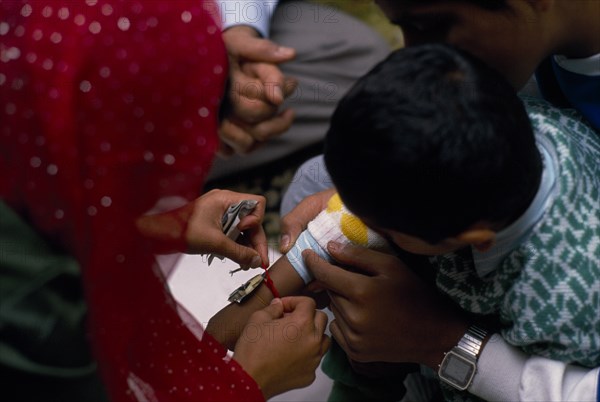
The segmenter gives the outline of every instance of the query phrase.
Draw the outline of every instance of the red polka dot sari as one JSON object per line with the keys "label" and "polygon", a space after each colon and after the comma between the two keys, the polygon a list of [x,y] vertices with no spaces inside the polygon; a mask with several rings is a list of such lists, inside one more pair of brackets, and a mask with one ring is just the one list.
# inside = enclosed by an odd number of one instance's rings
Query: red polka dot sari
{"label": "red polka dot sari", "polygon": [[[167,245],[148,242],[138,235],[134,221],[165,200],[196,199],[217,148],[217,112],[227,73],[226,55],[214,17],[207,11],[215,8],[206,1],[153,0],[143,1],[96,0],[78,1],[6,1],[0,2],[0,122],[0,191],[2,198],[43,236],[75,256],[82,268],[89,313],[89,326],[93,347],[112,401],[177,401],[264,400],[256,384],[235,361],[225,359],[225,350],[177,306],[155,261],[154,253],[166,249],[184,250],[183,241]],[[181,222],[173,228],[181,234],[185,223]]]}

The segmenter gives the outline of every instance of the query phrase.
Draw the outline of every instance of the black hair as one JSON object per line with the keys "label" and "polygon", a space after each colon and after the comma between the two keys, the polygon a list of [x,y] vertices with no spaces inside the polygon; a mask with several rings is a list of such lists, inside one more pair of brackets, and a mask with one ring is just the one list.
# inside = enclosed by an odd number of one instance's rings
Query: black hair
{"label": "black hair", "polygon": [[467,53],[445,44],[430,44],[399,49],[357,82],[342,100],[333,114],[325,145],[325,162],[342,199],[350,210],[378,226],[418,237],[434,244],[445,238],[457,235],[471,225],[481,220],[501,224],[514,220],[527,208],[538,189],[542,171],[541,159],[527,114],[522,103],[509,83],[498,73]]}
{"label": "black hair", "polygon": [[458,3],[456,2],[469,3],[475,5],[482,8],[492,10],[496,10],[506,8],[507,4],[507,0],[408,0],[409,3],[424,4],[432,3],[451,2]]}

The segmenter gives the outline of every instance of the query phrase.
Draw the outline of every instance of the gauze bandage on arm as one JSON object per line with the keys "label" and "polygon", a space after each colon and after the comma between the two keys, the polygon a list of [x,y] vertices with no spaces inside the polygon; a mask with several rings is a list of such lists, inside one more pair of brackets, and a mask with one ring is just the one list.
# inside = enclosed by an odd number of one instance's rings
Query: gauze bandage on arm
{"label": "gauze bandage on arm", "polygon": [[313,278],[302,257],[302,252],[307,249],[313,250],[322,258],[329,262],[334,262],[327,250],[327,244],[332,241],[344,245],[351,244],[389,252],[388,243],[383,237],[367,227],[361,220],[350,212],[343,204],[338,194],[335,194],[329,201],[326,209],[321,212],[315,219],[308,224],[308,228],[301,234],[292,248],[286,255],[291,264],[307,285]]}

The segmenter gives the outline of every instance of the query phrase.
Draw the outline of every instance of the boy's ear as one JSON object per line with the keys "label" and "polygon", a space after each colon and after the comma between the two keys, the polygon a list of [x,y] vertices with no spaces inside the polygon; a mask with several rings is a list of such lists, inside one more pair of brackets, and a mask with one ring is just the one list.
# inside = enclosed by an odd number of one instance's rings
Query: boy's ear
{"label": "boy's ear", "polygon": [[472,246],[481,252],[485,252],[489,250],[493,245],[495,241],[496,237],[496,232],[490,229],[486,228],[472,228],[466,230],[455,237],[460,241]]}

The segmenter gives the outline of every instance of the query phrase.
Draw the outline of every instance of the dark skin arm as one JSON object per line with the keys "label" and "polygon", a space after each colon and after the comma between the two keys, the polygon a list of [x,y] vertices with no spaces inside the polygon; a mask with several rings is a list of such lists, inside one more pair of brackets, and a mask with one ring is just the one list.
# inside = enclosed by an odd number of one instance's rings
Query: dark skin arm
{"label": "dark skin arm", "polygon": [[[253,313],[263,308],[275,298],[269,289],[264,283],[241,303],[232,303],[221,310],[210,319],[208,324],[205,330],[210,334],[228,349],[232,350],[239,338],[243,333],[243,329]],[[283,256],[277,260],[269,270],[270,275],[281,297],[300,294],[305,286],[303,281],[289,262],[287,257]]]}

